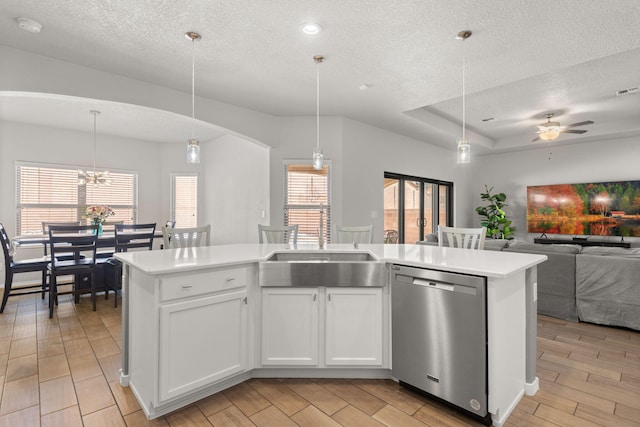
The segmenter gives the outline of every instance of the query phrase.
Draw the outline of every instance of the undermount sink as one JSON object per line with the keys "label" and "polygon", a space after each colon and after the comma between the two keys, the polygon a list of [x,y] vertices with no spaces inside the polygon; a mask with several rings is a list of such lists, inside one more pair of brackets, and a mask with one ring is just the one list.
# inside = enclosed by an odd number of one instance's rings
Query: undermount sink
{"label": "undermount sink", "polygon": [[386,282],[386,270],[385,263],[379,261],[368,252],[300,252],[293,251],[289,252],[276,252],[264,261],[259,263],[259,284],[263,287],[316,287],[320,286],[337,287],[383,287]]}

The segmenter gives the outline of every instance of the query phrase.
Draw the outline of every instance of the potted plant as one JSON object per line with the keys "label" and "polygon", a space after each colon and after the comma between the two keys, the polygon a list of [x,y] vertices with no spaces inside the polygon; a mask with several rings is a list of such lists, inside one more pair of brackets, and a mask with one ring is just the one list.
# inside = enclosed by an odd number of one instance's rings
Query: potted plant
{"label": "potted plant", "polygon": [[507,196],[503,193],[492,194],[493,187],[489,188],[485,183],[485,192],[481,194],[481,199],[487,203],[486,206],[481,206],[476,208],[476,212],[482,217],[481,225],[487,228],[486,236],[495,239],[503,239],[512,240],[516,228],[511,225],[512,221],[506,218],[504,207],[508,206],[505,202]]}

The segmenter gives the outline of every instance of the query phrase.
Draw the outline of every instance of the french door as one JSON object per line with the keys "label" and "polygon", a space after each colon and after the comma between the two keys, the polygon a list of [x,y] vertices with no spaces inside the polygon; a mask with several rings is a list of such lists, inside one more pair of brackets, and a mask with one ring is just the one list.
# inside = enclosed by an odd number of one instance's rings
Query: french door
{"label": "french door", "polygon": [[438,224],[449,226],[453,224],[453,183],[444,181],[385,172],[384,177],[384,211],[385,235],[390,234],[395,230],[398,234],[398,243],[414,243],[420,240],[424,240],[426,234],[436,233]]}

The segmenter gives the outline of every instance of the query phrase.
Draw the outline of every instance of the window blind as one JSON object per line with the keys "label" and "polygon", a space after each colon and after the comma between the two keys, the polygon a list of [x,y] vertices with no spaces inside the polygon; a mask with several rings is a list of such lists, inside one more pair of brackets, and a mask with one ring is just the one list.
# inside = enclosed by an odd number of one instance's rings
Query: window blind
{"label": "window blind", "polygon": [[172,177],[172,218],[175,222],[175,227],[196,227],[198,224],[198,205],[197,201],[198,187],[198,178],[197,174],[174,174]]}
{"label": "window blind", "polygon": [[68,166],[58,166],[16,163],[16,214],[17,234],[42,234],[42,222],[65,222],[80,221],[87,224],[87,219],[83,217],[87,206],[97,204],[111,206],[116,213],[109,221],[122,221],[134,224],[137,220],[137,172],[110,172],[112,183],[108,186],[78,185],[78,167]]}
{"label": "window blind", "polygon": [[323,212],[323,230],[325,242],[330,242],[331,233],[330,176],[329,165],[325,164],[322,170],[315,170],[311,164],[285,164],[285,190],[284,225],[293,225],[298,224],[299,228],[298,235],[298,242],[317,242],[319,226],[321,205]]}

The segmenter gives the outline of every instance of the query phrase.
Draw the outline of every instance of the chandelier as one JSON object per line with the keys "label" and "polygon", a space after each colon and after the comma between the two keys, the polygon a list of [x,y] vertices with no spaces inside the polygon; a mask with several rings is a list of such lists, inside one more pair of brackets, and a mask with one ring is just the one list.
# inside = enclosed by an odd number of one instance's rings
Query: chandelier
{"label": "chandelier", "polygon": [[112,182],[108,171],[98,172],[96,170],[96,146],[97,148],[96,139],[96,127],[97,117],[100,113],[100,111],[94,110],[89,110],[90,114],[93,114],[93,149],[93,170],[91,171],[78,170],[78,185],[92,185],[95,187],[102,185],[110,185]]}

